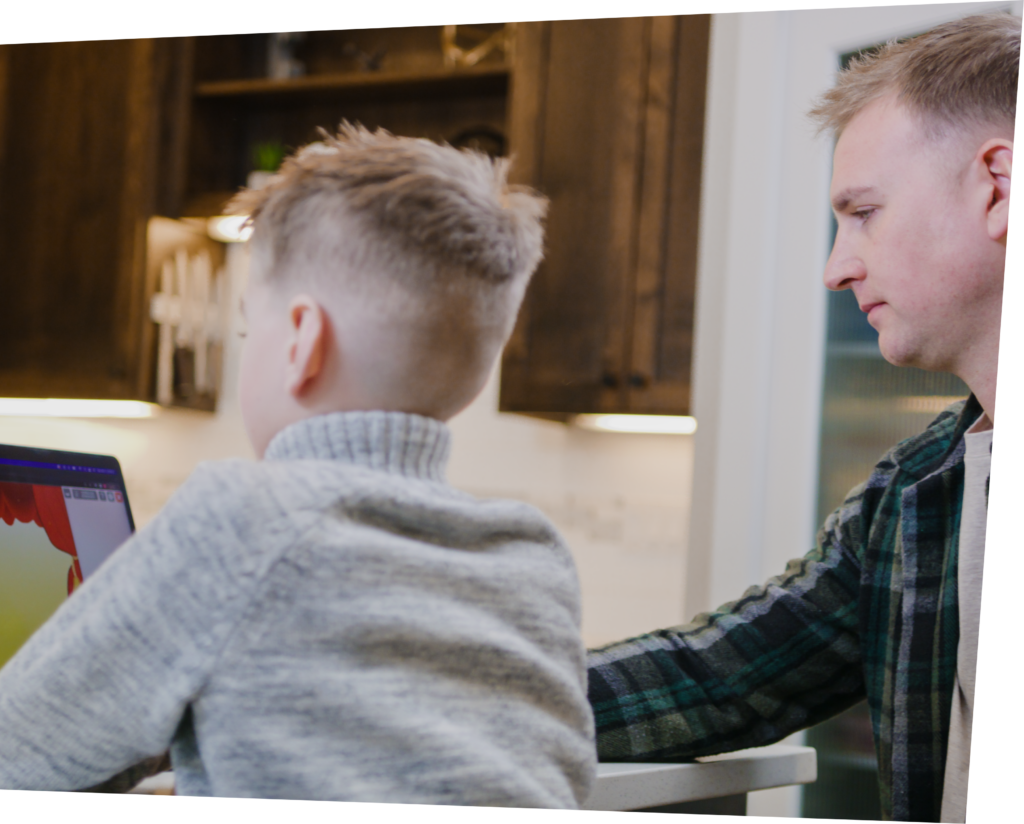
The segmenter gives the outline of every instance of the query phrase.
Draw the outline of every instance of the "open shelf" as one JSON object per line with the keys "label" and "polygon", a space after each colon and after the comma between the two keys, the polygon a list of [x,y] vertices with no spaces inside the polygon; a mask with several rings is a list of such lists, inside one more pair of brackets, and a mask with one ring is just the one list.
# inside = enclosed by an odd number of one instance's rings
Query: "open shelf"
{"label": "open shelf", "polygon": [[[184,92],[188,137],[181,164],[184,171],[179,215],[199,217],[221,214],[226,201],[243,186],[254,165],[254,151],[262,144],[280,144],[289,152],[320,138],[319,129],[335,130],[343,120],[396,134],[459,144],[496,134],[505,139],[511,68],[505,55],[494,53],[475,66],[458,68],[444,65],[440,27],[326,32],[310,32],[296,47],[295,55],[307,73],[293,78],[267,78],[268,35],[227,35],[196,38],[193,44],[191,80]],[[356,54],[377,58],[380,70],[361,70]]]}
{"label": "open shelf", "polygon": [[435,71],[316,74],[286,79],[261,78],[209,81],[198,83],[193,94],[199,99],[260,99],[328,94],[332,95],[342,94],[348,97],[376,96],[399,97],[410,95],[425,96],[471,94],[501,94],[506,91],[510,72],[506,65],[488,65],[459,70],[439,69]]}

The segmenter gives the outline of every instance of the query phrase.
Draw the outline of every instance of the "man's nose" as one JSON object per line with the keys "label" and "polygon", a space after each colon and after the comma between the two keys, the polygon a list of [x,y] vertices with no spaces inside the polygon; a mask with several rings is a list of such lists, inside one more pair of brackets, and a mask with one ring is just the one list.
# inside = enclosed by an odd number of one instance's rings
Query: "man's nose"
{"label": "man's nose", "polygon": [[825,268],[823,280],[826,287],[831,290],[838,291],[850,288],[855,281],[862,280],[867,274],[862,260],[844,241],[841,234],[837,234],[835,242]]}

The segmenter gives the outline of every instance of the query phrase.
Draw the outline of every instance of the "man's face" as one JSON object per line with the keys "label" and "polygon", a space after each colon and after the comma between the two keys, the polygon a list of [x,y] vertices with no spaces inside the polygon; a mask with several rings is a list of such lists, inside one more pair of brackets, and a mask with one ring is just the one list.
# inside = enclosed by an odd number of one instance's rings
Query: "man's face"
{"label": "man's face", "polygon": [[977,148],[967,140],[952,138],[937,141],[926,138],[918,121],[889,97],[869,104],[851,120],[835,147],[831,197],[839,229],[825,272],[825,285],[832,290],[852,289],[869,322],[878,332],[882,355],[893,364],[960,373],[965,353],[995,331],[997,341],[1001,301],[1004,246],[990,237],[986,220],[986,196],[969,167]]}

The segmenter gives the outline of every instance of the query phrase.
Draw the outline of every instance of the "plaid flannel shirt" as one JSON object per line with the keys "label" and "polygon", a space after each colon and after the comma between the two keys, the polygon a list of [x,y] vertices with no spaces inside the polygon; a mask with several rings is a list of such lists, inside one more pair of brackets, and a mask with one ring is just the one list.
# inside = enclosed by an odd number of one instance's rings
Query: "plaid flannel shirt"
{"label": "plaid flannel shirt", "polygon": [[855,488],[819,531],[815,550],[789,563],[783,574],[745,592],[741,599],[699,616],[693,622],[593,650],[589,660],[589,696],[595,712],[600,761],[673,761],[770,744],[838,713],[867,697],[878,759],[883,816],[890,820],[939,821],[959,631],[957,592],[957,555],[964,480],[964,433],[983,411],[974,396],[945,409],[926,431],[897,445],[880,460],[866,483]]}

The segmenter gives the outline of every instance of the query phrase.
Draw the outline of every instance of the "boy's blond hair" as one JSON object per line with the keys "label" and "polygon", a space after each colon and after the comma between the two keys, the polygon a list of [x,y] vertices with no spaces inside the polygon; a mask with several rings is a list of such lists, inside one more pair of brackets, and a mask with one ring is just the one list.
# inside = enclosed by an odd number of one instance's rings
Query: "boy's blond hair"
{"label": "boy's blond hair", "polygon": [[1014,124],[1020,47],[1021,20],[1006,13],[989,13],[950,22],[903,42],[891,41],[876,51],[858,56],[840,74],[834,87],[821,96],[809,115],[818,123],[820,131],[830,130],[837,139],[852,118],[869,104],[891,93],[921,118],[927,134],[934,138],[982,124]]}
{"label": "boy's blond hair", "polygon": [[414,377],[428,368],[435,380],[420,387],[433,398],[421,398],[419,406],[429,411],[453,405],[445,398],[477,392],[510,333],[529,279],[542,258],[546,199],[527,189],[506,184],[509,161],[416,138],[400,137],[343,122],[336,137],[321,130],[324,141],[308,145],[287,159],[263,189],[241,191],[229,205],[232,212],[251,215],[252,276],[261,282],[310,289],[342,309],[350,323],[374,323],[403,344],[396,356],[406,365],[394,377],[414,389]]}

